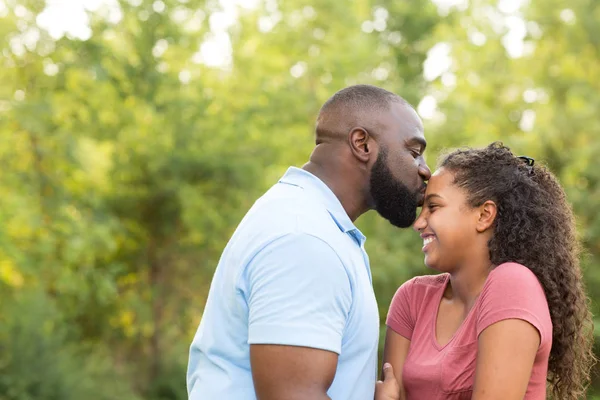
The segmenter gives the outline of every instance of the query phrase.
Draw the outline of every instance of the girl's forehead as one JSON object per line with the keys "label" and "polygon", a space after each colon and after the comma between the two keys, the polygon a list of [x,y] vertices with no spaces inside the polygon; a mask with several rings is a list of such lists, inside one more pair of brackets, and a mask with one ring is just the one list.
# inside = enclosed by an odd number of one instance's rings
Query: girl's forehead
{"label": "girl's forehead", "polygon": [[432,185],[438,186],[441,185],[446,185],[452,182],[453,174],[443,168],[438,168],[432,175],[428,182],[428,187]]}
{"label": "girl's forehead", "polygon": [[426,190],[427,196],[434,195],[445,198],[453,198],[465,196],[465,192],[454,184],[454,172],[440,168],[434,173],[428,181]]}
{"label": "girl's forehead", "polygon": [[448,172],[444,167],[440,167],[433,172],[432,177],[437,176],[443,175],[447,173]]}

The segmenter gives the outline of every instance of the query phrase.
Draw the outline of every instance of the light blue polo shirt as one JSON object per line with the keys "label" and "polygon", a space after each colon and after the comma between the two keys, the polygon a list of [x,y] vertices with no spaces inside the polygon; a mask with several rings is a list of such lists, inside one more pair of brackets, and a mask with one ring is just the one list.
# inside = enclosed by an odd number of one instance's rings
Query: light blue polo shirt
{"label": "light blue polo shirt", "polygon": [[365,237],[353,224],[335,195],[321,180],[304,170],[291,167],[281,179],[255,203],[243,219],[224,250],[214,275],[200,325],[191,345],[187,377],[189,400],[256,400],[252,379],[249,352],[249,344],[275,344],[310,347],[332,351],[339,355],[336,375],[327,395],[334,400],[373,400],[376,380],[379,316],[372,285],[368,258],[364,248]]}

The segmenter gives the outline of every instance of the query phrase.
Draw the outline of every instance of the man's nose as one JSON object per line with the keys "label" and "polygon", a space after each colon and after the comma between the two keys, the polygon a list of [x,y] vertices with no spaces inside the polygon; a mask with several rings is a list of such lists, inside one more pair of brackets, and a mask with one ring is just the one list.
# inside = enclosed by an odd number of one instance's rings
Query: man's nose
{"label": "man's nose", "polygon": [[419,173],[423,178],[423,180],[427,181],[430,179],[431,175],[431,171],[425,162],[424,162],[419,165]]}

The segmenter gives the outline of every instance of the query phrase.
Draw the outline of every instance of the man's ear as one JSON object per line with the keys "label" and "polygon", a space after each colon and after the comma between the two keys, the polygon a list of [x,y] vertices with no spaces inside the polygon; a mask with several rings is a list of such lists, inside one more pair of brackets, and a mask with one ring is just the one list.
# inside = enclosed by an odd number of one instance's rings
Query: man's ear
{"label": "man's ear", "polygon": [[353,127],[350,132],[348,137],[350,148],[354,156],[362,162],[367,163],[374,153],[375,148],[374,147],[375,143],[368,131],[361,127]]}
{"label": "man's ear", "polygon": [[492,200],[488,200],[478,207],[479,211],[479,217],[476,226],[477,232],[482,233],[491,228],[493,225],[497,215],[497,206]]}

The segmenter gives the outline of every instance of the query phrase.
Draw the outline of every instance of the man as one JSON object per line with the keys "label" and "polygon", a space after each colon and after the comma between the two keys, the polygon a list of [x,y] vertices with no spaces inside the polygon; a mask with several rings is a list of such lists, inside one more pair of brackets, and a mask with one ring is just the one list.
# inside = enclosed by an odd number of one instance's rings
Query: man
{"label": "man", "polygon": [[[290,167],[281,180],[257,201],[243,219],[224,250],[213,279],[201,323],[191,346],[187,380],[189,400],[294,400],[299,399],[370,400],[374,397],[379,329],[379,315],[372,284],[368,258],[364,248],[365,237],[352,223],[361,215],[372,208],[397,227],[409,227],[414,221],[430,172],[422,156],[426,145],[421,121],[412,107],[397,95],[373,86],[357,85],[340,90],[322,106],[316,125],[316,146],[308,162],[301,169]],[[385,393],[394,391],[396,383],[386,369],[386,380],[377,384]]]}

